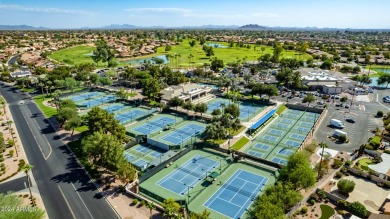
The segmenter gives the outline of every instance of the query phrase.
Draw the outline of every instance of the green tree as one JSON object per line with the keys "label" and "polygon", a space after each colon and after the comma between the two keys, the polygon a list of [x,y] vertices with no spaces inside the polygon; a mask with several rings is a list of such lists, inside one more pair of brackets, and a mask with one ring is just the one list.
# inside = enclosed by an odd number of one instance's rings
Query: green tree
{"label": "green tree", "polygon": [[177,109],[178,106],[182,106],[184,102],[183,100],[176,96],[169,100],[168,105],[171,107],[175,107],[177,111]]}
{"label": "green tree", "polygon": [[74,132],[74,129],[80,126],[82,122],[80,117],[79,116],[75,116],[75,117],[69,119],[66,123],[64,127],[64,129],[68,131],[72,130],[71,136],[73,136]]}
{"label": "green tree", "polygon": [[93,107],[88,113],[86,116],[86,120],[90,134],[92,134],[96,132],[100,132],[104,134],[109,134],[116,136],[117,139],[124,141],[126,138],[125,128],[121,125],[119,123],[115,118],[113,114],[111,114],[104,110],[98,107]]}
{"label": "green tree", "polygon": [[194,108],[194,104],[193,104],[190,102],[184,102],[182,105],[183,108],[187,110],[187,113],[189,110],[193,110]]}
{"label": "green tree", "polygon": [[221,125],[221,122],[217,121],[218,122],[214,122],[208,125],[207,126],[204,133],[205,137],[205,140],[217,140],[221,139],[226,138],[227,132],[224,126]]}
{"label": "green tree", "polygon": [[27,181],[29,191],[30,193],[30,199],[33,200],[33,198],[31,190],[31,180],[29,175],[29,171],[32,170],[33,166],[28,164],[24,164],[21,168],[21,170],[25,172],[27,179],[28,183]]}
{"label": "green tree", "polygon": [[292,76],[292,87],[294,87],[296,89],[301,89],[302,87],[302,79],[301,79],[302,77],[299,71],[297,71],[293,73]]}
{"label": "green tree", "polygon": [[343,103],[347,102],[348,98],[344,96],[340,98],[340,101]]}
{"label": "green tree", "polygon": [[116,94],[117,99],[127,100],[127,99],[129,95],[122,86],[115,94]]}
{"label": "green tree", "polygon": [[79,86],[79,82],[75,80],[75,79],[71,77],[67,77],[66,79],[65,77],[64,84],[64,85],[66,89],[71,91],[72,93],[74,89],[78,86]]}
{"label": "green tree", "polygon": [[200,213],[198,213],[191,211],[189,215],[189,219],[210,219],[210,212],[205,209],[204,210],[204,211]]}
{"label": "green tree", "polygon": [[211,68],[213,71],[217,71],[221,68],[223,68],[224,64],[223,60],[219,59],[216,56],[211,62]]}
{"label": "green tree", "polygon": [[109,77],[100,77],[99,79],[99,83],[103,85],[104,86],[108,86],[112,85],[113,82],[112,81]]}
{"label": "green tree", "polygon": [[189,44],[192,48],[193,47],[196,45],[196,41],[194,40],[193,40],[189,42]]}
{"label": "green tree", "polygon": [[321,69],[328,70],[332,69],[333,65],[331,61],[327,59],[328,60],[323,61],[323,62],[320,67]]}
{"label": "green tree", "polygon": [[145,84],[142,89],[145,96],[147,96],[150,100],[154,100],[159,95],[161,88],[158,80],[154,78],[150,78],[152,79],[147,79],[145,80]]}
{"label": "green tree", "polygon": [[171,45],[167,45],[165,48],[165,52],[168,52],[172,50],[172,46]]}
{"label": "green tree", "polygon": [[382,74],[382,76],[381,74],[377,80],[378,85],[381,85],[386,84],[386,88],[387,88],[390,82],[390,74]]}
{"label": "green tree", "polygon": [[136,171],[132,164],[130,163],[125,159],[123,159],[117,164],[117,168],[118,168],[116,172],[117,175],[119,180],[126,183],[125,186],[130,182],[134,180],[136,173]]}
{"label": "green tree", "polygon": [[182,218],[182,216],[180,212],[180,205],[172,198],[171,198],[164,200],[164,202],[162,203],[162,207],[164,207],[165,211],[163,214],[164,217],[170,219]]}
{"label": "green tree", "polygon": [[275,85],[266,85],[265,88],[265,93],[268,97],[268,101],[269,101],[271,97],[279,95],[278,94],[278,90]]}
{"label": "green tree", "polygon": [[91,84],[95,85],[95,86],[99,84],[100,78],[101,77],[97,74],[91,74],[89,78],[91,82]]}
{"label": "green tree", "polygon": [[312,94],[307,94],[303,99],[302,103],[303,102],[304,103],[308,103],[307,107],[308,106],[309,108],[310,103],[315,101],[316,99],[316,97]]}
{"label": "green tree", "polygon": [[271,61],[275,63],[278,63],[281,55],[282,55],[284,49],[283,48],[278,42],[277,45],[276,43],[273,49],[273,54],[271,58]]}
{"label": "green tree", "polygon": [[212,113],[213,116],[218,116],[222,114],[221,110],[219,109],[214,109]]}
{"label": "green tree", "polygon": [[228,105],[226,108],[225,106],[224,113],[225,114],[229,114],[234,118],[239,118],[240,114],[240,110],[238,106],[235,104],[232,104]]}
{"label": "green tree", "polygon": [[150,210],[150,219],[152,219],[152,212],[155,208],[156,210],[156,205],[152,202],[148,202],[148,200],[145,204],[145,207]]}
{"label": "green tree", "polygon": [[[76,108],[66,107],[61,107],[56,117],[57,117],[57,120],[61,123],[60,126],[61,127],[68,121],[72,120],[76,121],[78,116],[78,112],[77,112]],[[67,126],[70,127],[74,127],[72,126]]]}
{"label": "green tree", "polygon": [[367,211],[365,206],[359,202],[356,201],[351,203],[348,206],[348,210],[353,214],[359,217],[364,218],[367,216]]}
{"label": "green tree", "polygon": [[207,104],[205,103],[197,103],[195,106],[194,111],[201,114],[201,118],[202,116],[202,114],[206,112],[208,108]]}
{"label": "green tree", "polygon": [[340,179],[337,184],[338,189],[341,193],[345,194],[349,194],[350,193],[354,190],[355,186],[355,182],[351,180],[344,179]]}

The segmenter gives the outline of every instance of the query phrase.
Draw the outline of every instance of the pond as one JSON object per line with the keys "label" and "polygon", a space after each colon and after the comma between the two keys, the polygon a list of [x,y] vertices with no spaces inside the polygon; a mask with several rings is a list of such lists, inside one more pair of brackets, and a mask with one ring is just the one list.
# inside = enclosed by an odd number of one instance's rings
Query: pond
{"label": "pond", "polygon": [[390,68],[373,68],[372,70],[376,71],[377,72],[381,72],[390,74]]}
{"label": "pond", "polygon": [[207,43],[207,46],[211,46],[215,48],[230,48],[227,46],[225,46],[221,44],[217,43]]}
{"label": "pond", "polygon": [[152,57],[148,58],[145,58],[135,59],[123,61],[123,63],[127,63],[136,65],[139,64],[149,63],[152,64],[156,64],[154,60],[156,58],[160,59],[164,61],[163,64],[169,63],[169,61],[165,55],[159,55],[157,56]]}
{"label": "pond", "polygon": [[377,81],[379,77],[371,77],[372,82],[369,84],[368,85],[368,86],[375,87],[386,87],[386,84],[380,85],[378,85]]}

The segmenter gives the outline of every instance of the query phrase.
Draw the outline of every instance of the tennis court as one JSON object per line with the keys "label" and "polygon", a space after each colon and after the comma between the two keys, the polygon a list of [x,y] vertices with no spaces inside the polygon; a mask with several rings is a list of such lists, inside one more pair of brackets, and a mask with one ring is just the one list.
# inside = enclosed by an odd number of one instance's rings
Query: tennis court
{"label": "tennis court", "polygon": [[[280,117],[274,120],[263,130],[260,133],[251,144],[243,149],[247,153],[262,158],[279,163],[284,165],[286,162],[286,157],[294,153],[301,145],[306,138],[312,127],[313,127],[314,119],[318,118],[318,114],[295,110],[288,109],[283,112]],[[305,121],[309,116],[311,121]]]}
{"label": "tennis court", "polygon": [[110,113],[115,113],[115,112],[123,110],[124,109],[129,107],[127,107],[123,105],[107,105],[109,106],[100,107],[104,110]]}
{"label": "tennis court", "polygon": [[153,133],[167,126],[171,125],[175,123],[175,119],[168,117],[164,116],[164,117],[157,118],[146,122],[132,129],[134,131],[146,135],[150,133]]}
{"label": "tennis court", "polygon": [[205,127],[200,125],[194,124],[188,124],[184,126],[179,128],[161,138],[163,140],[167,142],[171,143],[175,145],[183,144],[183,142],[184,142],[192,137],[193,137],[201,133],[205,130]]}
{"label": "tennis court", "polygon": [[145,145],[136,145],[124,151],[124,156],[128,162],[129,162],[136,166],[138,169],[143,170],[147,168],[151,162],[155,160],[156,159],[160,159],[164,152],[163,151],[153,147]]}
{"label": "tennis court", "polygon": [[101,92],[88,92],[86,93],[78,94],[70,96],[71,97],[67,97],[64,99],[70,99],[75,102],[78,102],[88,99],[99,96],[105,94]]}
{"label": "tennis court", "polygon": [[106,103],[114,101],[117,98],[113,95],[105,95],[103,96],[102,96],[95,98],[80,102],[79,102],[75,104],[79,107],[85,107],[90,108],[95,106],[102,105]]}
{"label": "tennis court", "polygon": [[179,195],[182,196],[184,195],[201,181],[201,180],[206,178],[208,173],[212,172],[217,166],[218,162],[199,155],[196,155],[189,160],[185,163],[179,166],[172,172],[161,180],[157,182],[157,186],[158,185]]}
{"label": "tennis court", "polygon": [[124,124],[129,123],[139,118],[150,114],[154,112],[153,110],[148,110],[140,108],[134,107],[136,108],[131,108],[129,111],[118,114],[113,117],[117,120],[119,120],[119,123],[123,125]]}
{"label": "tennis court", "polygon": [[206,207],[222,214],[230,218],[241,218],[242,216],[249,207],[255,198],[265,185],[267,184],[268,178],[255,174],[245,170],[239,169],[224,183],[221,187],[204,205]]}
{"label": "tennis court", "polygon": [[259,113],[264,109],[267,107],[265,106],[253,103],[243,102],[231,102],[230,100],[221,98],[216,98],[206,103],[208,105],[208,109],[206,113],[211,114],[215,109],[219,109],[222,111],[222,106],[227,106],[231,104],[238,104],[239,106],[240,112],[239,119],[243,121],[248,121],[258,114]]}

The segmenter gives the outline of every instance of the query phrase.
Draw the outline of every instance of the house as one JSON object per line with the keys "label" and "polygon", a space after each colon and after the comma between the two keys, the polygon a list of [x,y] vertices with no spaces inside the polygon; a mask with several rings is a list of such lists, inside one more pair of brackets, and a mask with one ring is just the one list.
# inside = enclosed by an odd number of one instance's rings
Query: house
{"label": "house", "polygon": [[183,85],[172,86],[165,89],[160,92],[162,95],[162,102],[166,103],[170,100],[175,97],[179,97],[181,99],[186,102],[191,102],[207,96],[208,96],[211,91],[213,90],[212,87],[206,86],[202,86],[197,84],[191,83],[181,84]]}

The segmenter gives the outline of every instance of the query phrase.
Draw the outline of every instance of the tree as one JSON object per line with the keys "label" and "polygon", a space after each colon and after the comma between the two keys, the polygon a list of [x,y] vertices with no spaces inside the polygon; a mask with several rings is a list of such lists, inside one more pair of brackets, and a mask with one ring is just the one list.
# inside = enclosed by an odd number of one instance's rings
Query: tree
{"label": "tree", "polygon": [[53,103],[55,104],[57,112],[58,114],[60,104],[60,100],[61,92],[60,90],[55,90],[52,95],[53,99]]}
{"label": "tree", "polygon": [[367,211],[365,206],[359,202],[356,201],[351,203],[348,206],[348,210],[353,214],[359,217],[364,218],[367,216]]}
{"label": "tree", "polygon": [[327,59],[328,60],[323,61],[323,62],[320,67],[321,69],[328,70],[332,69],[333,65],[331,61]]}
{"label": "tree", "polygon": [[152,202],[147,201],[145,204],[145,207],[150,210],[150,219],[152,219],[152,212],[155,208],[156,210],[156,205]]}
{"label": "tree", "polygon": [[351,180],[344,179],[340,179],[337,184],[337,185],[339,192],[343,193],[344,194],[348,194],[352,192],[354,190],[355,186],[355,182]]}
{"label": "tree", "polygon": [[194,40],[193,40],[189,42],[189,44],[192,48],[193,47],[196,45],[196,41]]}
{"label": "tree", "polygon": [[[76,119],[78,116],[77,110],[76,108],[68,107],[64,107],[62,105],[58,112],[57,116],[56,116],[58,121],[61,122],[60,127],[62,127],[66,122],[70,120],[74,120],[74,122],[77,122],[77,119]],[[72,125],[68,126],[68,128],[73,127],[73,125],[77,124],[78,123],[73,123]]]}
{"label": "tree", "polygon": [[227,132],[224,126],[221,125],[221,122],[217,121],[207,125],[207,126],[204,133],[205,135],[205,140],[214,139],[212,140],[217,140],[221,139],[226,138]]}
{"label": "tree", "polygon": [[209,219],[210,217],[210,212],[205,209],[204,210],[204,211],[200,213],[198,213],[191,211],[189,215],[189,219]]}
{"label": "tree", "polygon": [[89,80],[90,78],[91,84],[95,85],[95,86],[99,84],[100,78],[101,77],[97,74],[91,74]]}
{"label": "tree", "polygon": [[231,124],[231,127],[235,133],[241,126],[241,124],[240,119],[237,118],[233,120]]}
{"label": "tree", "polygon": [[226,108],[225,106],[224,113],[225,114],[229,114],[234,118],[239,118],[240,114],[240,110],[238,106],[235,104],[232,104],[228,105]]}
{"label": "tree", "polygon": [[202,118],[202,114],[206,112],[208,108],[207,104],[205,103],[197,103],[195,106],[194,110],[196,110],[194,111],[201,114],[201,116]]}
{"label": "tree", "polygon": [[310,103],[315,101],[316,99],[316,97],[312,94],[307,94],[304,98],[302,102],[304,103],[308,103],[307,107],[308,106],[309,108]]}
{"label": "tree", "polygon": [[127,100],[127,99],[129,95],[122,86],[115,94],[116,94],[117,99],[120,99]]}
{"label": "tree", "polygon": [[348,100],[348,98],[344,96],[340,98],[340,100],[343,104],[344,103]]}
{"label": "tree", "polygon": [[100,76],[99,81],[103,86],[108,86],[112,85],[113,82],[112,81],[109,77],[101,77]]}
{"label": "tree", "polygon": [[21,170],[25,172],[27,178],[29,191],[30,193],[30,198],[32,202],[33,200],[33,198],[31,190],[31,181],[30,177],[28,173],[33,167],[33,166],[28,164],[24,164],[21,168]]}
{"label": "tree", "polygon": [[64,85],[66,89],[71,91],[72,93],[75,87],[76,88],[79,84],[79,82],[75,80],[75,79],[71,77],[67,77],[66,79],[65,77],[64,84]]}
{"label": "tree", "polygon": [[74,132],[75,131],[73,130],[81,125],[81,118],[79,116],[75,116],[77,117],[70,118],[66,123],[64,127],[64,129],[68,131],[72,130],[71,136],[73,136]]}
{"label": "tree", "polygon": [[302,77],[300,72],[298,71],[297,71],[293,73],[292,76],[292,87],[293,87],[297,89],[301,89],[302,85]]}
{"label": "tree", "polygon": [[295,189],[306,189],[314,185],[316,181],[316,173],[311,167],[309,160],[309,154],[304,151],[300,151],[289,157],[287,165],[282,167],[280,171],[279,180],[283,182],[291,182]]}
{"label": "tree", "polygon": [[88,129],[90,134],[92,134],[96,132],[100,132],[104,134],[109,134],[116,136],[116,138],[123,141],[126,137],[125,128],[121,125],[119,124],[118,120],[115,120],[115,118],[113,114],[111,114],[104,110],[98,107],[93,107],[88,113],[86,117],[86,121],[89,128]]}
{"label": "tree", "polygon": [[182,216],[180,212],[180,206],[173,198],[170,198],[165,200],[164,201],[162,204],[162,207],[164,207],[165,211],[163,214],[163,216],[169,219],[177,218],[181,218]]}
{"label": "tree", "polygon": [[271,58],[271,61],[275,63],[278,63],[281,55],[284,49],[283,48],[278,42],[277,45],[276,43],[273,49],[273,54]]}
{"label": "tree", "polygon": [[184,102],[182,105],[183,108],[187,110],[187,113],[189,110],[193,110],[194,108],[194,104],[193,104],[190,102]]}
{"label": "tree", "polygon": [[143,91],[144,95],[146,95],[149,99],[153,100],[157,97],[160,92],[160,85],[158,80],[154,78],[150,78],[152,79],[146,79],[145,81],[145,85],[143,87]]}
{"label": "tree", "polygon": [[381,85],[386,84],[386,88],[387,88],[390,82],[390,74],[382,74],[382,76],[381,74],[377,80],[378,85]]}
{"label": "tree", "polygon": [[182,106],[184,102],[184,101],[177,96],[176,96],[174,97],[170,100],[169,99],[168,105],[171,107],[175,107],[176,109],[176,111],[178,106]]}
{"label": "tree", "polygon": [[127,161],[128,160],[122,159],[118,164],[118,169],[116,172],[117,175],[119,180],[126,183],[125,186],[130,182],[134,180],[136,173],[136,171],[132,164]]}
{"label": "tree", "polygon": [[269,101],[271,97],[279,95],[278,94],[278,90],[276,86],[274,85],[265,85],[265,93],[268,97],[268,101]]}
{"label": "tree", "polygon": [[167,45],[165,48],[165,52],[168,52],[172,50],[172,46],[171,45]]}
{"label": "tree", "polygon": [[212,61],[211,64],[211,69],[214,71],[218,71],[221,67],[222,69],[224,65],[223,60],[219,59],[218,60],[216,56]]}
{"label": "tree", "polygon": [[218,116],[222,114],[221,110],[217,108],[218,109],[214,109],[212,113],[213,116]]}

